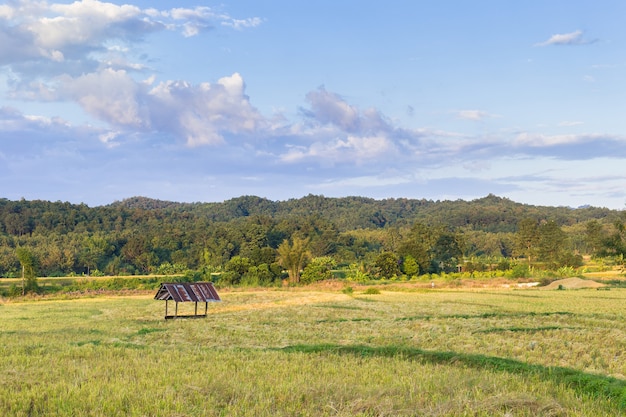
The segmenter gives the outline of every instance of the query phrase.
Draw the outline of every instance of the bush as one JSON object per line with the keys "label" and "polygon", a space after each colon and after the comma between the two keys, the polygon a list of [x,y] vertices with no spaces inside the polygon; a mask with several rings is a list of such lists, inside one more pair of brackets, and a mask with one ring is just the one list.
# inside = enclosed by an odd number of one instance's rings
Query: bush
{"label": "bush", "polygon": [[522,264],[518,264],[513,267],[508,274],[511,278],[526,278],[531,276],[531,272],[529,267],[527,266],[529,265]]}
{"label": "bush", "polygon": [[225,271],[220,274],[218,279],[217,282],[222,286],[230,286],[239,284],[241,279],[241,275],[240,275],[234,271]]}
{"label": "bush", "polygon": [[332,274],[331,270],[336,264],[332,258],[328,256],[313,258],[305,268],[301,276],[301,283],[306,284],[312,283],[316,281],[327,280],[332,279]]}
{"label": "bush", "polygon": [[376,288],[371,287],[369,288],[363,292],[363,294],[372,295],[380,294],[380,291]]}

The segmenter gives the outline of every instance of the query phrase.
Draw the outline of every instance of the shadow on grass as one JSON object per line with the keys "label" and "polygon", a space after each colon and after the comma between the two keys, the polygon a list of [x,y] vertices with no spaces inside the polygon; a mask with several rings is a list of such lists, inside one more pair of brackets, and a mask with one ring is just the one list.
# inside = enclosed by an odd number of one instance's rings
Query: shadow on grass
{"label": "shadow on grass", "polygon": [[480,318],[484,319],[493,318],[516,317],[530,317],[541,316],[564,315],[574,315],[570,312],[544,312],[540,313],[532,312],[513,312],[511,313],[495,312],[490,313],[472,314],[463,314],[441,315],[436,316],[434,315],[423,315],[404,317],[397,318],[396,321],[426,320],[437,319],[469,319]]}
{"label": "shadow on grass", "polygon": [[410,347],[390,346],[374,347],[359,345],[346,345],[318,344],[316,345],[296,345],[285,347],[279,350],[286,352],[315,353],[327,352],[332,354],[351,355],[362,357],[399,357],[424,363],[441,364],[455,366],[460,364],[469,367],[487,369],[521,375],[530,375],[537,376],[544,380],[563,385],[578,392],[595,398],[608,400],[619,409],[626,410],[626,381],[611,377],[586,373],[574,369],[562,367],[554,367],[530,364],[515,360],[481,355],[439,351],[429,351]]}
{"label": "shadow on grass", "polygon": [[540,327],[519,327],[497,328],[491,328],[483,330],[479,330],[472,332],[473,334],[484,333],[512,332],[520,332],[531,333],[547,331],[560,330],[571,330],[576,328],[571,327],[551,326],[544,326]]}

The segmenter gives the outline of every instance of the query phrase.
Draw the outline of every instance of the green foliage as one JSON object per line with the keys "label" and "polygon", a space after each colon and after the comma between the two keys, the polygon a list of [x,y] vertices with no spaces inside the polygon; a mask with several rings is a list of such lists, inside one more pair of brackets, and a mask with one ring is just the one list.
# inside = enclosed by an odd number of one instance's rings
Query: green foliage
{"label": "green foliage", "polygon": [[256,286],[258,285],[267,286],[278,281],[280,277],[280,267],[276,264],[269,265],[264,263],[257,266],[253,266],[249,267],[248,271],[245,276],[244,283],[248,283],[249,286],[253,284]]}
{"label": "green foliage", "polygon": [[363,294],[368,295],[375,295],[380,294],[380,290],[376,288],[372,287],[368,287],[363,293]]}
{"label": "green foliage", "polygon": [[348,275],[347,279],[352,281],[361,282],[365,282],[370,280],[370,276],[366,270],[365,265],[361,263],[359,264],[353,263],[349,265]]}
{"label": "green foliage", "polygon": [[36,272],[38,264],[38,260],[30,249],[25,247],[18,247],[16,250],[16,255],[20,263],[22,270],[22,295],[33,292],[35,293],[39,291]]}
{"label": "green foliage", "polygon": [[[380,276],[375,263],[380,252],[388,252],[400,259],[400,271],[383,271],[386,277],[406,275],[407,279],[431,273],[453,273],[459,264],[469,272],[487,272],[495,269],[507,270],[512,256],[523,256],[532,267],[557,269],[562,266],[578,267],[582,261],[580,254],[610,256],[614,262],[623,262],[626,254],[624,214],[605,209],[589,208],[579,209],[540,207],[519,204],[492,195],[471,202],[398,199],[375,200],[358,196],[338,199],[309,195],[301,199],[278,202],[252,196],[244,196],[220,203],[194,204],[168,202],[141,197],[136,197],[106,206],[94,207],[57,202],[0,199],[0,277],[21,277],[21,265],[16,255],[16,247],[28,247],[37,261],[37,275],[47,277],[54,276],[179,274],[189,270],[234,272],[227,282],[273,285],[281,274],[273,270],[278,258],[294,284],[298,282],[309,258],[332,257],[340,266],[359,265],[346,271],[346,278],[362,282]],[[302,259],[291,266],[285,249],[293,250],[299,241],[305,242]],[[249,264],[241,264],[241,259],[249,259]],[[316,279],[312,273],[306,280]]]}
{"label": "green foliage", "polygon": [[283,241],[277,249],[279,262],[288,272],[290,283],[295,284],[300,282],[301,271],[305,262],[310,256],[308,249],[309,239],[304,239],[294,236],[291,242],[287,239]]}
{"label": "green foliage", "polygon": [[183,264],[178,263],[172,264],[169,262],[164,262],[156,269],[155,273],[159,275],[169,275],[180,274],[186,272],[188,268]]}
{"label": "green foliage", "polygon": [[241,275],[234,271],[226,271],[221,273],[218,277],[217,282],[220,286],[229,286],[238,285],[241,281]]}
{"label": "green foliage", "polygon": [[323,280],[333,279],[332,270],[336,265],[335,261],[331,256],[315,257],[305,267],[301,277],[301,283],[307,284]]}
{"label": "green foliage", "polygon": [[375,266],[377,270],[377,275],[382,278],[387,279],[397,276],[400,272],[399,264],[399,260],[397,256],[393,253],[389,252],[383,252],[378,255],[375,262]]}
{"label": "green foliage", "polygon": [[520,220],[517,226],[516,239],[516,255],[525,257],[528,261],[528,265],[531,265],[537,252],[537,246],[540,239],[538,221],[535,219],[526,217]]}
{"label": "green foliage", "polygon": [[529,266],[524,264],[518,264],[513,267],[507,275],[508,276],[512,278],[527,278],[531,276],[531,272]]}
{"label": "green foliage", "polygon": [[402,265],[402,272],[403,272],[410,278],[414,276],[417,276],[419,272],[419,266],[417,262],[411,255],[408,255],[404,257]]}

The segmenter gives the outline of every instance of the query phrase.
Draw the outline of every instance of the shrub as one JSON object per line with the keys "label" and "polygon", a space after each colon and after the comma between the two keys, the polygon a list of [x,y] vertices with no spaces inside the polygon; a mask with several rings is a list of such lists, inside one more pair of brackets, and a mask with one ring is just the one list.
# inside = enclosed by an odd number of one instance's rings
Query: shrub
{"label": "shrub", "polygon": [[509,275],[512,278],[523,278],[530,277],[531,273],[530,269],[527,265],[521,264],[517,264],[519,265],[516,265],[510,270]]}

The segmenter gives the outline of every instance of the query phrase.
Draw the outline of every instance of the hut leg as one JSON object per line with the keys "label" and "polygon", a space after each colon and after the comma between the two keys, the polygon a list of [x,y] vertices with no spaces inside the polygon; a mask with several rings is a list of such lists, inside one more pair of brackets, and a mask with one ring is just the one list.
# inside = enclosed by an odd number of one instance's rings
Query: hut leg
{"label": "hut leg", "polygon": [[178,309],[178,302],[176,302],[175,307],[175,317],[177,317]]}
{"label": "hut leg", "polygon": [[205,311],[204,315],[207,316],[208,310],[208,302],[205,302]]}
{"label": "hut leg", "polygon": [[165,309],[165,316],[167,319],[168,313],[168,301],[166,298]]}
{"label": "hut leg", "polygon": [[198,304],[196,300],[195,305],[195,309],[194,316],[197,316]]}

